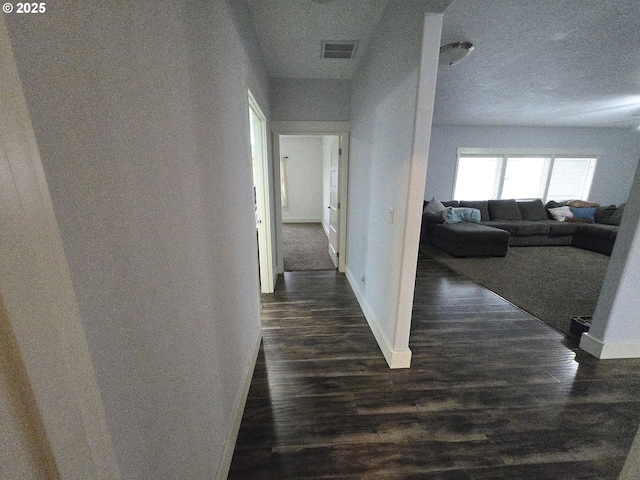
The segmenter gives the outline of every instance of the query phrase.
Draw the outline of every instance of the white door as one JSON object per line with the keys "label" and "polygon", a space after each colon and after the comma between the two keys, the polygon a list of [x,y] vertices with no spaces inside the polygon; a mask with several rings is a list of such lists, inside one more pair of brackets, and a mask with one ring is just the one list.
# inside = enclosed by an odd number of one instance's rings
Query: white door
{"label": "white door", "polygon": [[266,119],[255,99],[249,90],[248,94],[251,146],[254,180],[254,194],[259,266],[260,288],[262,293],[274,293],[274,278],[271,236],[271,225],[269,181],[269,171],[266,135]]}
{"label": "white door", "polygon": [[330,194],[329,198],[330,202],[329,207],[330,212],[329,219],[329,253],[334,264],[337,268],[339,264],[338,258],[339,254],[339,234],[340,220],[339,210],[340,206],[338,193],[339,175],[339,161],[340,155],[338,138],[336,137],[332,142],[330,148]]}

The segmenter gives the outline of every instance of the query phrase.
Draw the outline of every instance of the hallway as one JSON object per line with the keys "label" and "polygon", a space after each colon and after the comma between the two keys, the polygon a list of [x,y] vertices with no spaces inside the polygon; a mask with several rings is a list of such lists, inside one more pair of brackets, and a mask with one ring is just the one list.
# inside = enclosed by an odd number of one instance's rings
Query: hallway
{"label": "hallway", "polygon": [[640,360],[598,360],[582,352],[575,353],[565,337],[483,288],[424,256],[419,261],[411,339],[412,369],[389,370],[345,277],[335,272],[292,272],[279,277],[275,294],[263,296],[262,310],[263,340],[232,463],[230,479],[288,478],[553,479],[617,479],[640,420]]}

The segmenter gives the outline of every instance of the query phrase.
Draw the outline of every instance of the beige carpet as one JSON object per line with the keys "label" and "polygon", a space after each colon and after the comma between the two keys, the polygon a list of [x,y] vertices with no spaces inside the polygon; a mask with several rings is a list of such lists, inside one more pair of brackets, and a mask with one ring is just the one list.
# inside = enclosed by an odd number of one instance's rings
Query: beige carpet
{"label": "beige carpet", "polygon": [[578,315],[589,316],[593,314],[608,265],[610,257],[597,253],[572,247],[510,247],[506,257],[482,257],[456,258],[433,246],[421,244],[421,252],[494,292],[562,333],[569,334],[570,317]]}
{"label": "beige carpet", "polygon": [[291,271],[325,270],[336,269],[328,253],[328,239],[321,224],[319,223],[283,223],[284,271]]}

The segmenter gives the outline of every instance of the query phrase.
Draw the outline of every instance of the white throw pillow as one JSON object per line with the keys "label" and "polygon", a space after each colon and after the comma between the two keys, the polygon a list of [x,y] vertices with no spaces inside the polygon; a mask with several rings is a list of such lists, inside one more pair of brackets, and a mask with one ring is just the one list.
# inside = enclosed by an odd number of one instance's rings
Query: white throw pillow
{"label": "white throw pillow", "polygon": [[555,208],[548,209],[554,219],[560,221],[564,221],[568,218],[572,218],[573,214],[569,206],[564,206]]}

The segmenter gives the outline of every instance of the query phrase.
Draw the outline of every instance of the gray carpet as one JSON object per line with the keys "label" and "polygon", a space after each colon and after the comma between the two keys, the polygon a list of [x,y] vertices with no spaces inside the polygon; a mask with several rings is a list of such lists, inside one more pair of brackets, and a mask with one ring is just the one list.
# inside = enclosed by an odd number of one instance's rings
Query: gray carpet
{"label": "gray carpet", "polygon": [[601,254],[572,247],[510,247],[506,258],[494,257],[456,258],[435,247],[421,244],[421,252],[496,293],[510,302],[533,315],[555,329],[568,335],[571,316],[593,314],[608,265],[609,257]]}
{"label": "gray carpet", "polygon": [[328,239],[321,224],[319,223],[284,223],[283,227],[284,271],[291,271],[326,270],[336,269],[328,253]]}

